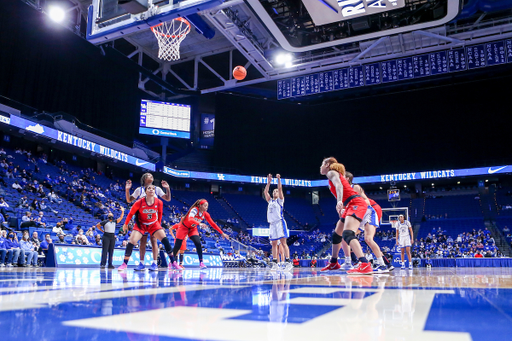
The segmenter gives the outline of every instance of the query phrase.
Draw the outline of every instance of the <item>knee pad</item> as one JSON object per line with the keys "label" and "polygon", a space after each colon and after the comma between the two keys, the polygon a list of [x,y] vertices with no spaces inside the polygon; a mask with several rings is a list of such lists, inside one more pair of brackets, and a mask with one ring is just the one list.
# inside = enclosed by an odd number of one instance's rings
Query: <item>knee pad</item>
{"label": "knee pad", "polygon": [[128,243],[125,250],[125,257],[130,257],[132,253],[133,249],[135,246],[135,245],[129,242]]}
{"label": "knee pad", "polygon": [[332,243],[335,244],[339,244],[341,243],[343,238],[341,237],[343,236],[341,236],[335,232],[333,232],[332,239]]}
{"label": "knee pad", "polygon": [[357,239],[355,232],[349,230],[345,230],[344,232],[343,230],[342,236],[343,240],[349,245],[352,240]]}

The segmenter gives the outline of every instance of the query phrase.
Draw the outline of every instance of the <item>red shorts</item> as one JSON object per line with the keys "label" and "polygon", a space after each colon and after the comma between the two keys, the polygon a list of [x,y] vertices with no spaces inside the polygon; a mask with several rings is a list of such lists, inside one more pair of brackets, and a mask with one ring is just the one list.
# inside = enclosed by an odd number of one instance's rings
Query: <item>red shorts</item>
{"label": "red shorts", "polygon": [[180,248],[181,251],[186,251],[187,245],[186,246],[186,242],[184,239]]}
{"label": "red shorts", "polygon": [[[134,226],[133,230],[137,231],[143,235],[148,232],[151,236],[152,235],[157,231],[161,229],[162,229],[162,227],[158,221],[150,225],[140,224],[134,224]],[[141,225],[142,227],[142,228],[140,227]]]}
{"label": "red shorts", "polygon": [[375,210],[377,214],[379,221],[380,222],[382,218],[382,207],[381,209],[380,205],[376,204],[377,205],[372,206]]}
{"label": "red shorts", "polygon": [[341,218],[341,222],[345,222],[345,218],[348,216],[351,216],[355,218],[360,222],[362,221],[367,210],[367,205],[365,201],[361,197],[357,197],[353,199],[352,199],[345,208],[345,210]]}
{"label": "red shorts", "polygon": [[185,239],[186,236],[190,237],[192,236],[199,235],[199,233],[197,227],[189,228],[183,225],[184,224],[179,224],[179,227],[177,228],[176,237],[178,239]]}

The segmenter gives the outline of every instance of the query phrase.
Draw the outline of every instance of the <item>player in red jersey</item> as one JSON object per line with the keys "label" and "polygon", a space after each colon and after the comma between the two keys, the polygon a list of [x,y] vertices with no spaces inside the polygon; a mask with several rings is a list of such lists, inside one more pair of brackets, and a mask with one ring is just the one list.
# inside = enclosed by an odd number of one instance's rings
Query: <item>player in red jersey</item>
{"label": "player in red jersey", "polygon": [[350,185],[345,177],[345,169],[344,165],[339,163],[334,157],[324,159],[320,168],[320,173],[327,176],[329,180],[329,188],[337,200],[336,209],[340,217],[332,237],[333,244],[332,251],[332,257],[329,265],[322,269],[322,271],[341,269],[337,259],[343,239],[352,249],[360,262],[358,267],[346,272],[352,274],[374,274],[371,265],[365,257],[360,244],[356,236],[356,232],[367,210],[367,205],[365,201]]}
{"label": "player in red jersey", "polygon": [[[125,190],[126,202],[131,203],[145,196],[145,190],[146,186],[153,184],[154,178],[151,173],[146,173],[142,175],[140,182],[141,186],[137,188],[131,195],[130,190],[132,186],[131,180],[127,180]],[[146,247],[148,235],[145,233],[140,242],[140,246],[139,250],[141,263],[134,269],[137,271],[141,271],[145,269],[144,263],[146,250]],[[155,187],[156,196],[166,201],[171,201],[171,193],[169,184],[164,179],[161,183],[162,187],[167,191],[165,192],[159,187]],[[157,261],[159,250],[156,238],[154,237],[150,239],[152,247],[153,258],[153,262],[149,269],[151,271],[158,271]],[[137,224],[137,220],[136,218],[135,224]]]}
{"label": "player in red jersey", "polygon": [[[177,229],[176,240],[173,251],[175,257],[176,256],[181,247],[184,238],[187,236],[194,242],[200,263],[200,268],[204,269],[206,267],[203,262],[202,247],[197,227],[200,226],[204,228],[208,227],[205,224],[201,223],[204,219],[217,231],[226,239],[230,237],[222,231],[212,219],[208,212],[208,202],[204,199],[199,199],[192,205],[186,215],[182,219]],[[177,269],[183,269],[180,265],[173,261],[170,265]]]}
{"label": "player in red jersey", "polygon": [[155,185],[148,185],[145,189],[146,196],[140,199],[135,202],[126,218],[125,222],[123,226],[123,231],[126,231],[127,225],[135,214],[137,213],[137,224],[135,224],[125,251],[124,263],[118,268],[119,272],[125,270],[126,268],[134,247],[138,244],[139,241],[146,232],[160,240],[164,246],[165,250],[168,254],[172,261],[174,261],[174,257],[172,252],[172,248],[161,226],[161,222],[163,214],[163,202],[155,196]]}
{"label": "player in red jersey", "polygon": [[[186,236],[180,248],[179,253],[179,264],[184,270],[183,262],[184,258],[184,254],[186,250],[186,238],[187,240],[188,236]],[[174,235],[173,230],[177,230],[180,225],[179,223],[174,225],[169,229],[169,231],[174,240],[175,239],[176,241],[176,236]]]}
{"label": "player in red jersey", "polygon": [[[388,268],[383,258],[383,254],[378,244],[374,240],[376,229],[380,226],[380,222],[382,217],[382,208],[375,201],[367,197],[362,187],[357,184],[353,184],[353,174],[349,172],[346,172],[345,177],[354,189],[357,192],[364,198],[368,205],[364,219],[361,223],[360,230],[365,232],[364,236],[366,244],[371,248],[376,258],[377,265],[374,270],[380,273],[389,272]],[[345,252],[345,245],[344,250]]]}

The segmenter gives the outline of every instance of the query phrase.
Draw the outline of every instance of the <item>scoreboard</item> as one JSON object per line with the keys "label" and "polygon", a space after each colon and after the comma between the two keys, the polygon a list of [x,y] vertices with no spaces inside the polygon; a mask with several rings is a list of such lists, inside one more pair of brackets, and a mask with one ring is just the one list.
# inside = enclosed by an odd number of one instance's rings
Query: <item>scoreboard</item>
{"label": "scoreboard", "polygon": [[172,137],[190,139],[190,134],[191,108],[189,105],[164,102],[149,100],[141,100],[139,133],[164,137]]}

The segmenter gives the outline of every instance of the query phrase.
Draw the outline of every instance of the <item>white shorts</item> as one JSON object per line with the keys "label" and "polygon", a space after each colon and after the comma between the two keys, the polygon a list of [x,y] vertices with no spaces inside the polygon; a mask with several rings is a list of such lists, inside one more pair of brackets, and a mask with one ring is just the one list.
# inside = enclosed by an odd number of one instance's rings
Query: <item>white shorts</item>
{"label": "white shorts", "polygon": [[377,228],[379,227],[379,221],[378,216],[375,210],[372,206],[368,206],[365,214],[363,219],[360,224],[359,229],[363,232],[364,232],[364,228],[367,223]]}
{"label": "white shorts", "polygon": [[401,248],[410,247],[411,247],[411,237],[409,236],[402,236],[404,237],[399,237],[399,245]]}
{"label": "white shorts", "polygon": [[282,238],[288,238],[289,236],[289,232],[286,223],[284,219],[279,221],[271,223],[270,222],[269,233],[269,239],[272,240],[278,240]]}

